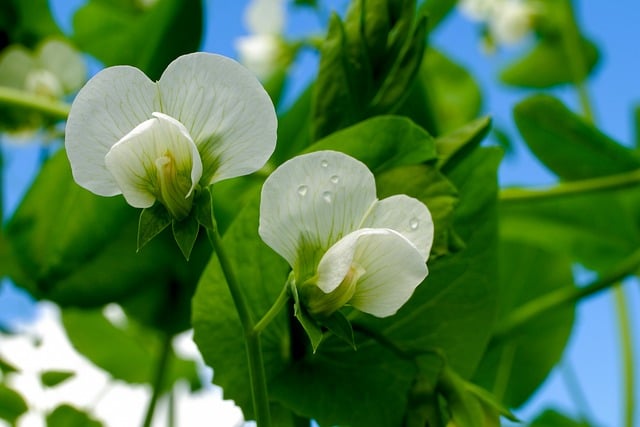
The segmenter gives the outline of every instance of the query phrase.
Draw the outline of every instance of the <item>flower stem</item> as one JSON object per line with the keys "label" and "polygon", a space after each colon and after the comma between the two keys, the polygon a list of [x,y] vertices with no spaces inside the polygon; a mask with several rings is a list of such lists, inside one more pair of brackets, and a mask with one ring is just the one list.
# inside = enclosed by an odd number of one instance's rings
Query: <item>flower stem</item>
{"label": "flower stem", "polygon": [[271,427],[270,411],[262,351],[259,333],[255,333],[255,325],[247,302],[242,292],[233,270],[232,265],[224,250],[221,237],[216,226],[208,234],[214,250],[217,256],[242,325],[244,332],[250,378],[252,389],[253,406],[258,427]]}
{"label": "flower stem", "polygon": [[64,120],[67,118],[70,110],[70,106],[64,102],[55,101],[23,91],[7,87],[0,87],[0,104],[11,105],[9,106],[20,107],[35,110],[57,119]]}
{"label": "flower stem", "polygon": [[628,172],[581,180],[563,182],[552,187],[545,189],[508,188],[500,190],[500,202],[505,203],[550,199],[567,196],[582,195],[601,191],[621,189],[638,186],[640,183],[640,169],[636,169]]}
{"label": "flower stem", "polygon": [[152,386],[153,386],[152,395],[148,405],[143,424],[143,427],[150,427],[153,419],[158,399],[162,392],[165,375],[168,369],[169,356],[171,352],[171,348],[172,338],[171,334],[167,333],[164,338],[160,352],[160,356],[157,363]]}
{"label": "flower stem", "polygon": [[582,287],[563,288],[547,294],[531,301],[518,308],[497,327],[493,334],[491,346],[507,338],[534,319],[546,313],[551,310],[571,304],[593,295],[603,290],[616,286],[624,278],[635,273],[640,266],[640,249],[618,264],[613,270],[587,285]]}
{"label": "flower stem", "polygon": [[254,325],[253,330],[253,334],[260,334],[271,322],[280,312],[286,305],[290,298],[289,286],[289,282],[288,280],[280,293],[277,299],[272,306],[262,318]]}
{"label": "flower stem", "polygon": [[629,312],[624,290],[622,287],[617,287],[614,291],[614,296],[616,304],[619,324],[622,355],[622,370],[624,393],[624,402],[623,406],[624,422],[624,426],[629,427],[633,427],[634,423],[635,409],[634,355]]}

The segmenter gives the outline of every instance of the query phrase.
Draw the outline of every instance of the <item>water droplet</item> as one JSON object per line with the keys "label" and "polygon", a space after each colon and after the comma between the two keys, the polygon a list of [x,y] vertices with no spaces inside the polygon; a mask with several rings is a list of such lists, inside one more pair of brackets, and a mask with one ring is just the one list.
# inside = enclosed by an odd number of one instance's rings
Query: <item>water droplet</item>
{"label": "water droplet", "polygon": [[413,218],[409,221],[409,225],[411,230],[415,230],[418,228],[419,224],[419,220],[417,218]]}
{"label": "water droplet", "polygon": [[340,180],[338,175],[333,175],[330,179],[330,180],[333,184],[337,184],[339,181]]}
{"label": "water droplet", "polygon": [[321,161],[321,165],[323,168],[327,168],[329,164],[327,160],[323,160]]}
{"label": "water droplet", "polygon": [[330,203],[333,201],[333,194],[329,191],[325,191],[324,193],[323,191],[322,197],[325,202]]}
{"label": "water droplet", "polygon": [[304,196],[306,195],[308,191],[308,187],[305,185],[300,185],[297,190],[297,191],[300,196]]}

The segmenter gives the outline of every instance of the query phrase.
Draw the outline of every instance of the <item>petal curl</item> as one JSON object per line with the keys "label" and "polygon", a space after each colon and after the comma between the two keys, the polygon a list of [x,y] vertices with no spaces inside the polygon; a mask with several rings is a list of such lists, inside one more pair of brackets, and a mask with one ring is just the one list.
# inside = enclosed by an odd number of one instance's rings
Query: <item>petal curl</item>
{"label": "petal curl", "polygon": [[432,217],[430,212],[424,203],[414,198],[404,195],[395,195],[376,202],[372,209],[364,220],[362,226],[374,228],[388,228],[397,231],[413,243],[424,258],[425,262],[428,257],[433,242],[434,234],[434,227]]}
{"label": "petal curl", "polygon": [[377,229],[379,232],[363,234],[358,240],[353,259],[364,270],[364,274],[359,278],[355,292],[349,303],[355,308],[378,317],[386,317],[395,314],[409,299],[418,285],[424,280],[428,273],[426,264],[422,255],[411,242],[398,232],[388,229]]}
{"label": "petal curl", "polygon": [[160,111],[156,85],[139,70],[129,66],[118,66],[105,69],[97,74],[80,90],[71,107],[65,130],[65,145],[75,181],[80,185],[98,195],[111,196],[122,193],[118,184],[105,165],[105,156],[114,145],[138,125],[151,118],[153,111]]}
{"label": "petal curl", "polygon": [[277,124],[275,109],[268,95],[255,76],[247,69],[235,61],[219,55],[204,53],[194,53],[179,57],[168,66],[158,82],[163,112],[175,118],[185,125],[197,146],[203,163],[202,185],[206,185],[230,178],[255,172],[264,165],[275,149]]}
{"label": "petal curl", "polygon": [[320,256],[333,244],[352,231],[356,230],[368,210],[376,199],[374,176],[363,163],[345,154],[333,151],[320,151],[295,157],[279,166],[266,180],[263,186],[261,196],[259,233],[265,243],[286,259],[295,271],[304,268],[301,264],[317,261],[308,257]]}
{"label": "petal curl", "polygon": [[[128,203],[137,208],[151,207],[157,198],[164,198],[163,203],[171,203],[170,197],[176,200],[175,204],[180,205],[190,196],[201,175],[202,167],[196,147],[184,126],[172,118],[160,113],[153,113],[154,118],[145,121],[135,128],[110,149],[105,158],[106,167],[112,174]],[[171,175],[163,179],[163,167],[169,167]],[[172,209],[177,209],[170,205],[166,207],[176,216]],[[185,211],[189,213],[190,201]]]}

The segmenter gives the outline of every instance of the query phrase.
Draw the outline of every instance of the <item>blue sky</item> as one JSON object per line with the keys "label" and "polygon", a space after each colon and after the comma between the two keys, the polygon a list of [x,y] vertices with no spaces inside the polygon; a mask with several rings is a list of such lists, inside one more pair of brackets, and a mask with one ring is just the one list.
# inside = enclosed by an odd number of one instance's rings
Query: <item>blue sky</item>
{"label": "blue sky", "polygon": [[[633,138],[632,107],[640,101],[640,85],[636,82],[640,74],[640,61],[635,44],[640,40],[640,28],[637,24],[640,13],[640,5],[631,0],[614,1],[576,1],[578,20],[585,34],[594,40],[603,53],[601,65],[589,83],[597,121],[603,131],[623,143],[630,144]],[[511,115],[511,108],[530,92],[511,89],[497,83],[495,77],[500,67],[527,46],[520,46],[489,57],[479,49],[478,28],[456,13],[447,20],[430,39],[432,44],[472,71],[482,87],[485,95],[484,110],[494,118],[495,123],[510,132],[519,155],[506,157],[500,170],[500,180],[503,185],[525,184],[538,185],[553,183],[556,179],[531,157],[518,139]],[[604,294],[584,302],[578,307],[574,332],[565,355],[565,364],[572,366],[589,406],[586,414],[594,416],[602,425],[621,426],[621,409],[619,347],[612,295]],[[247,1],[207,0],[206,5],[206,29],[202,50],[235,56],[234,39],[246,33],[241,17]],[[5,172],[7,191],[5,195],[7,208],[13,208],[35,173],[38,160],[38,149],[33,147],[5,147],[7,168]],[[548,406],[564,407],[569,413],[578,414],[577,409],[561,370],[557,369],[530,403],[519,415],[525,418]],[[29,302],[5,285],[0,290],[0,321],[28,313]],[[290,14],[287,30],[290,35],[322,30],[318,18],[309,12]],[[291,86],[294,93],[313,76],[315,59],[308,54],[294,69],[295,84]],[[64,29],[70,29],[70,11],[83,1],[56,0],[54,4],[57,18]],[[636,281],[625,284],[631,308],[640,307],[640,293]],[[569,87],[554,92],[577,110],[577,97]],[[636,342],[640,342],[640,319],[636,310],[632,310]],[[343,9],[348,2],[344,0],[333,0],[328,3]]]}

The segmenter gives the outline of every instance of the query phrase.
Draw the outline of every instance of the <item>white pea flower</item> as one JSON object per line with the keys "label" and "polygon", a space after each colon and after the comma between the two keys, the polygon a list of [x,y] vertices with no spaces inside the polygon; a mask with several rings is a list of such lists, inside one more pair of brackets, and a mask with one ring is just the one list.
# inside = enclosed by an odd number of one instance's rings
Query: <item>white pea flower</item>
{"label": "white pea flower", "polygon": [[111,196],[122,194],[130,205],[137,208],[149,208],[157,201],[163,204],[177,221],[188,215],[192,207],[194,192],[218,181],[251,173],[264,166],[275,148],[277,121],[273,104],[258,80],[245,68],[229,58],[207,53],[194,53],[179,57],[170,64],[157,82],[153,82],[139,69],[128,66],[116,66],[102,70],[81,89],[73,103],[66,126],[66,149],[76,183],[98,195]]}
{"label": "white pea flower", "polygon": [[309,313],[315,316],[328,317],[346,304],[380,318],[392,315],[405,303],[428,274],[426,263],[432,244],[434,232],[431,214],[423,203],[404,194],[377,200],[374,176],[363,163],[342,153],[331,151],[320,151],[296,157],[279,166],[265,181],[261,197],[259,233],[265,243],[287,260],[292,268],[298,292]]}
{"label": "white pea flower", "polygon": [[537,7],[530,1],[524,0],[462,0],[459,6],[461,11],[472,20],[481,22],[486,25],[490,44],[512,45],[518,43],[531,31],[533,23],[533,18],[537,11]]}
{"label": "white pea flower", "polygon": [[239,54],[240,61],[256,74],[262,80],[267,80],[283,64],[289,62],[290,50],[282,37],[285,21],[285,5],[284,0],[252,0],[245,10],[245,24],[251,35],[238,38],[236,42],[236,48]]}

